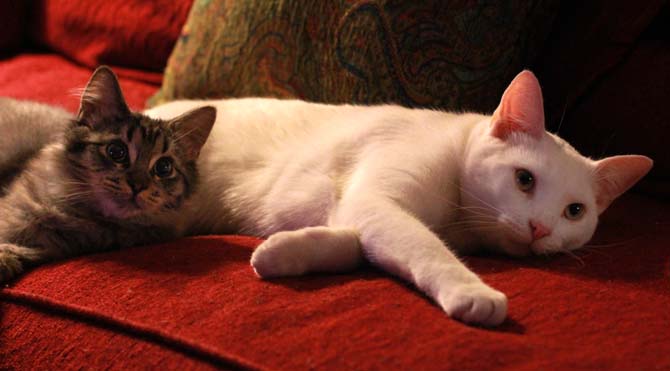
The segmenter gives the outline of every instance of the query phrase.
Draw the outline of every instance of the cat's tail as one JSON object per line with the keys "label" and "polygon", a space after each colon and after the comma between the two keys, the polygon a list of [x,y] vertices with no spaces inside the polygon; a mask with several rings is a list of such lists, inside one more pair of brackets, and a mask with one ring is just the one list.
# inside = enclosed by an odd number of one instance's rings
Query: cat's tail
{"label": "cat's tail", "polygon": [[0,98],[0,195],[4,193],[4,190],[23,169],[28,161],[47,145],[57,140],[63,133],[65,129],[74,119],[73,115],[61,108],[34,102],[17,100],[9,98]]}

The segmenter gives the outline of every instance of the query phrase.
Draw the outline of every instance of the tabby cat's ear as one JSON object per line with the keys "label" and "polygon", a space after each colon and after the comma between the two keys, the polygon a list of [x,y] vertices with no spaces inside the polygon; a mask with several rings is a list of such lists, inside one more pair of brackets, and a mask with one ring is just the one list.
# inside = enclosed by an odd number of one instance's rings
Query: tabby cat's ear
{"label": "tabby cat's ear", "polygon": [[614,200],[634,185],[645,175],[649,172],[653,165],[653,161],[649,157],[638,155],[624,155],[608,157],[595,162],[595,177],[594,181],[595,185],[596,203],[598,209],[598,213],[602,213],[610,204]]}
{"label": "tabby cat's ear", "polygon": [[130,115],[130,111],[123,97],[117,78],[110,68],[104,66],[100,66],[95,70],[86,87],[82,96],[78,116],[78,120],[85,125],[95,128],[108,122],[115,122]]}
{"label": "tabby cat's ear", "polygon": [[533,73],[527,70],[524,70],[516,76],[505,91],[503,95],[500,103],[493,115],[491,123],[491,135],[500,139],[505,140],[511,133],[520,132],[528,134],[537,139],[541,138],[545,131],[545,123],[542,94],[539,82]]}
{"label": "tabby cat's ear", "polygon": [[195,160],[199,155],[201,148],[205,143],[213,126],[216,119],[216,108],[209,106],[205,106],[188,112],[176,118],[170,120],[170,124],[173,129],[175,140],[182,150],[186,157],[190,160]]}

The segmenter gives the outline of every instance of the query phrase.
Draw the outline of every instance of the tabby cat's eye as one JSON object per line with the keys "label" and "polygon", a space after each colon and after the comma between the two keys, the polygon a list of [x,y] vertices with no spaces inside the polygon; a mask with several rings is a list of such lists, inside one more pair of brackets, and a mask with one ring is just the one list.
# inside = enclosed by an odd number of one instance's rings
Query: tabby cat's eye
{"label": "tabby cat's eye", "polygon": [[567,219],[572,220],[577,220],[581,218],[584,214],[585,210],[585,206],[583,204],[579,203],[572,203],[567,206],[564,211],[564,215]]}
{"label": "tabby cat's eye", "polygon": [[527,193],[532,191],[534,187],[535,183],[535,179],[532,173],[525,169],[517,169],[515,173],[516,184],[521,191]]}
{"label": "tabby cat's eye", "polygon": [[128,154],[127,148],[125,144],[118,142],[113,142],[108,145],[106,149],[107,155],[114,161],[118,163],[122,163],[127,160]]}
{"label": "tabby cat's eye", "polygon": [[171,159],[166,157],[162,157],[155,162],[154,169],[155,174],[160,178],[164,178],[171,175],[173,170],[172,161]]}

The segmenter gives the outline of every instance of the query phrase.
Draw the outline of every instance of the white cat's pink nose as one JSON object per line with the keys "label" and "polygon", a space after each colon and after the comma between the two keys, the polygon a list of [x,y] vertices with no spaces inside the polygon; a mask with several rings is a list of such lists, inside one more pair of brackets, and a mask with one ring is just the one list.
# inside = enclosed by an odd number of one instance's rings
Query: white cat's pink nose
{"label": "white cat's pink nose", "polygon": [[551,232],[552,231],[541,223],[530,219],[529,223],[531,230],[533,238],[533,240],[537,240],[542,238],[550,234]]}

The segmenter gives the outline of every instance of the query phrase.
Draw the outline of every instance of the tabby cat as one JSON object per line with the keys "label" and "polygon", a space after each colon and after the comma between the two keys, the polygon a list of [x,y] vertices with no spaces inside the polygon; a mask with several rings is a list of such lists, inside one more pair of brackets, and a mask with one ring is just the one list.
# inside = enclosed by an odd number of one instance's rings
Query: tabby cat
{"label": "tabby cat", "polygon": [[101,67],[95,71],[84,91],[78,115],[74,119],[64,111],[37,104],[5,100],[0,101],[1,127],[5,136],[1,143],[5,153],[0,159],[0,170],[5,185],[0,206],[0,281],[8,280],[29,266],[51,260],[89,252],[166,240],[183,234],[183,228],[177,216],[189,203],[198,185],[198,170],[196,161],[215,120],[216,110],[211,107],[200,107],[169,120],[157,120],[129,111],[115,76],[109,68]]}

